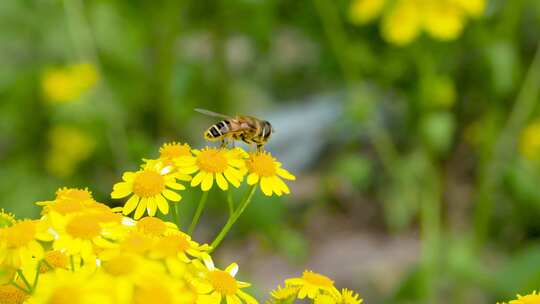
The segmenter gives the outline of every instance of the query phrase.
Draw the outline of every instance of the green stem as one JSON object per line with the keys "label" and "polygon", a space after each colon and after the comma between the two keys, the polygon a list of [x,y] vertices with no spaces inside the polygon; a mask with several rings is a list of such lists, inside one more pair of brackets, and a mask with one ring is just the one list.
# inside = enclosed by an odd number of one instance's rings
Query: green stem
{"label": "green stem", "polygon": [[172,214],[174,222],[177,225],[178,229],[181,229],[180,215],[179,212],[179,203],[177,202],[173,202],[172,205],[173,210]]}
{"label": "green stem", "polygon": [[40,274],[40,269],[42,261],[39,261],[36,268],[36,274],[34,278],[34,280],[32,286],[32,292],[36,289],[38,282]]}
{"label": "green stem", "polygon": [[32,288],[32,287],[29,282],[26,278],[21,270],[17,270],[17,272],[19,276],[27,288],[30,293],[31,293],[33,289]]}
{"label": "green stem", "polygon": [[227,199],[229,210],[229,218],[234,212],[234,204],[232,196],[232,192],[229,188],[229,190],[227,194]]}
{"label": "green stem", "polygon": [[28,294],[30,293],[30,291],[20,286],[14,282],[10,282],[11,285],[24,292]]}
{"label": "green stem", "polygon": [[239,205],[237,210],[231,215],[224,226],[220,232],[211,244],[212,251],[216,249],[232,227],[244,211],[250,202],[254,193],[256,189],[256,184],[249,188],[247,194]]}
{"label": "green stem", "polygon": [[203,210],[205,206],[208,195],[208,191],[203,191],[203,193],[199,202],[198,206],[191,223],[188,230],[188,234],[191,236],[193,233],[196,227]]}

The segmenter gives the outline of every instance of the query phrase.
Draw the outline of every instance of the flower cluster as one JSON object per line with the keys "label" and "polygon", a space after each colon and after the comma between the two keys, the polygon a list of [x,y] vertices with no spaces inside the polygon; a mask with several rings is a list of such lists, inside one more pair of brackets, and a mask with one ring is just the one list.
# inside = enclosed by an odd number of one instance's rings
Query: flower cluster
{"label": "flower cluster", "polygon": [[319,304],[361,304],[363,301],[357,293],[347,289],[343,289],[340,291],[334,286],[334,282],[326,276],[307,270],[303,272],[302,277],[296,278],[290,278],[285,280],[285,287],[278,286],[278,288],[272,291],[268,303],[277,304],[292,303],[296,300],[302,300],[309,299],[312,303]]}
{"label": "flower cluster", "polygon": [[371,22],[382,15],[381,27],[382,35],[388,42],[398,45],[405,45],[410,43],[416,39],[423,30],[436,39],[445,41],[449,40],[453,40],[460,36],[468,17],[478,17],[483,14],[486,4],[486,0],[353,0],[350,9],[350,16],[351,22],[361,25]]}
{"label": "flower cluster", "polygon": [[[18,220],[10,214],[0,210],[0,303],[56,303],[136,303],[219,304],[225,302],[231,304],[254,304],[258,301],[244,290],[251,285],[236,279],[238,265],[233,263],[223,269],[215,267],[211,254],[246,207],[258,185],[266,196],[288,194],[290,189],[280,178],[295,179],[270,153],[261,151],[249,153],[241,149],[209,148],[194,151],[187,144],[169,143],[161,146],[159,159],[145,159],[139,171],[123,173],[122,181],[114,185],[111,197],[128,199],[123,207],[112,208],[96,200],[88,189],[60,188],[53,200],[36,202],[41,208],[41,217],[36,220]],[[171,203],[177,211],[177,202],[183,198],[178,192],[189,187],[201,189],[204,198],[215,183],[220,190],[240,187],[246,175],[249,188],[246,199],[235,207],[234,203],[229,206],[230,219],[211,245],[196,242],[175,223],[157,217],[157,210],[167,215]],[[272,294],[274,300],[288,296],[301,299],[306,297],[319,301],[325,296],[337,303],[359,304],[358,296],[348,290],[336,291],[331,280],[321,275],[307,271],[302,278],[287,280],[285,289],[279,289]],[[203,205],[202,200],[194,219],[198,218]],[[133,213],[134,218],[126,217]]]}
{"label": "flower cluster", "polygon": [[79,98],[83,94],[96,85],[98,78],[98,73],[96,68],[94,65],[86,63],[80,63],[52,69],[45,72],[42,77],[41,83],[44,97],[46,101],[53,103],[64,103],[73,101]]}
{"label": "flower cluster", "polygon": [[518,295],[517,294],[517,299],[509,301],[508,303],[504,302],[500,304],[535,304],[540,303],[540,294],[535,291],[531,292],[533,293],[524,296]]}

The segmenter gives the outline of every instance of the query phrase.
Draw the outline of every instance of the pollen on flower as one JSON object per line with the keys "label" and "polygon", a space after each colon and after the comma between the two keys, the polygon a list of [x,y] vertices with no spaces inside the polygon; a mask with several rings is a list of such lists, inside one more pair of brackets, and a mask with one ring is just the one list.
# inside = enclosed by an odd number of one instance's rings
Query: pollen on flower
{"label": "pollen on flower", "polygon": [[66,226],[66,232],[72,236],[76,238],[87,239],[92,239],[95,237],[99,236],[101,232],[101,228],[97,219],[93,216],[85,215],[80,215],[82,216],[77,216],[71,219]]}
{"label": "pollen on flower", "polygon": [[166,143],[161,147],[159,151],[160,153],[160,158],[171,159],[173,159],[182,156],[190,156],[191,154],[191,150],[189,145],[187,144],[182,144],[175,142],[171,142],[173,143]]}
{"label": "pollen on flower", "polygon": [[313,284],[314,285],[325,287],[332,287],[335,283],[327,277],[323,275],[309,271],[305,271],[303,272],[303,276],[302,278],[309,283]]}
{"label": "pollen on flower", "polygon": [[276,166],[274,162],[274,158],[266,152],[262,152],[260,153],[252,154],[248,160],[246,161],[246,165],[250,172],[254,172],[260,176],[265,177],[274,176],[276,173]]}
{"label": "pollen on flower", "polygon": [[1,285],[0,288],[0,303],[7,304],[15,304],[24,303],[28,296],[26,293],[12,285],[5,284],[7,285]]}
{"label": "pollen on flower", "polygon": [[155,217],[145,217],[143,218],[137,222],[137,228],[141,230],[144,233],[151,235],[160,235],[165,232],[165,231],[167,227],[165,223],[161,220]]}
{"label": "pollen on flower", "polygon": [[6,243],[9,248],[16,248],[24,246],[33,240],[35,236],[36,232],[36,227],[34,222],[30,221],[22,221],[4,229],[0,230],[0,236],[4,239]]}
{"label": "pollen on flower", "polygon": [[133,192],[140,197],[146,198],[155,196],[161,193],[165,188],[165,182],[164,177],[159,174],[158,172],[150,170],[145,170],[138,173],[134,180],[133,185]]}
{"label": "pollen on flower", "polygon": [[236,281],[234,277],[233,277],[228,273],[224,271],[220,270],[213,270],[208,273],[207,277],[210,283],[211,283],[215,290],[222,294],[227,295],[235,295],[239,288]]}
{"label": "pollen on flower", "polygon": [[215,173],[223,172],[227,169],[228,163],[227,159],[224,154],[224,150],[212,149],[203,149],[197,157],[197,166],[203,170],[203,171]]}

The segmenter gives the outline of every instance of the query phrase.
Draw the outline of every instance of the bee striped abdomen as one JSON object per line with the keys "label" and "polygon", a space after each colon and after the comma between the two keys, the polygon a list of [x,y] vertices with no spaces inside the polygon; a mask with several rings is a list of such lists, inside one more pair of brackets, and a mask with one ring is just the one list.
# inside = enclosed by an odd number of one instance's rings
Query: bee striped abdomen
{"label": "bee striped abdomen", "polygon": [[230,122],[226,120],[223,120],[211,126],[205,133],[205,138],[212,140],[220,139],[221,138],[228,133],[230,124]]}

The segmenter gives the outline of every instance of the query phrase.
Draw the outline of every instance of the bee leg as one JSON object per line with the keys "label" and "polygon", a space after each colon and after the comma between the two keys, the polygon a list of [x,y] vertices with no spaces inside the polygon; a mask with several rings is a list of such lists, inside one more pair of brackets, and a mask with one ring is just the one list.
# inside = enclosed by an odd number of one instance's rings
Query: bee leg
{"label": "bee leg", "polygon": [[220,148],[226,148],[226,143],[225,139],[222,139],[221,142]]}

